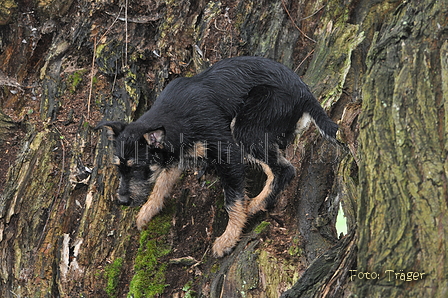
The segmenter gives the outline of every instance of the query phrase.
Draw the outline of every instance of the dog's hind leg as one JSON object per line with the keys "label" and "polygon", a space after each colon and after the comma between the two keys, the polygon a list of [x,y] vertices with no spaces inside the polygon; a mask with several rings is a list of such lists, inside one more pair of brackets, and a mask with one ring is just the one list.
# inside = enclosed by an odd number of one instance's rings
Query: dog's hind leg
{"label": "dog's hind leg", "polygon": [[277,161],[268,162],[269,167],[270,166],[275,177],[273,182],[272,191],[266,199],[266,208],[271,209],[275,206],[279,193],[282,192],[295,176],[296,172],[294,167],[283,155],[279,155]]}
{"label": "dog's hind leg", "polygon": [[[262,160],[257,158],[252,159],[261,166],[267,177],[264,188],[255,198],[251,199],[247,207],[249,215],[255,214],[259,211],[265,211],[274,207],[275,205],[277,196],[295,176],[295,169],[292,164],[281,155],[278,148],[274,148],[270,149],[266,160]],[[257,152],[255,150],[254,155],[258,156]]]}
{"label": "dog's hind leg", "polygon": [[147,224],[155,215],[159,213],[163,206],[164,198],[168,196],[172,188],[180,176],[181,170],[177,167],[173,167],[164,169],[163,169],[157,178],[151,194],[148,200],[142,207],[139,212],[137,216],[136,222],[138,230],[142,230]]}
{"label": "dog's hind leg", "polygon": [[252,215],[260,211],[266,211],[266,201],[267,197],[271,194],[275,177],[271,169],[267,164],[260,160],[250,156],[249,158],[250,162],[256,163],[256,164],[260,165],[266,176],[266,180],[263,188],[259,194],[256,197],[249,199],[249,203],[247,207],[248,215]]}

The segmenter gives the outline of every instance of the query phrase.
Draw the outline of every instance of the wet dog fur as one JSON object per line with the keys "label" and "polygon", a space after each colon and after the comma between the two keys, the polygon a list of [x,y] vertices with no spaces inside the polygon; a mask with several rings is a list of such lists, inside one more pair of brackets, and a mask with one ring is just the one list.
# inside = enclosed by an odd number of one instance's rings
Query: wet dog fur
{"label": "wet dog fur", "polygon": [[[225,207],[229,215],[229,221],[225,233],[216,239],[212,249],[215,256],[220,257],[231,251],[238,241],[248,217],[262,210],[267,210],[275,206],[276,197],[294,177],[295,169],[280,151],[293,141],[297,131],[306,128],[311,119],[326,138],[334,140],[338,126],[331,121],[305,84],[295,73],[282,64],[261,57],[236,57],[223,60],[201,73],[190,78],[178,78],[169,83],[149,110],[136,121],[128,124],[115,121],[103,121],[96,128],[103,128],[114,142],[115,150],[114,162],[120,175],[120,183],[117,193],[118,203],[128,205],[143,205],[137,217],[137,227],[141,229],[162,209],[164,200],[181,174],[182,170],[191,166],[213,166],[221,180],[225,197]],[[260,165],[267,177],[263,190],[254,198],[248,198],[244,192],[245,168],[248,162]]]}

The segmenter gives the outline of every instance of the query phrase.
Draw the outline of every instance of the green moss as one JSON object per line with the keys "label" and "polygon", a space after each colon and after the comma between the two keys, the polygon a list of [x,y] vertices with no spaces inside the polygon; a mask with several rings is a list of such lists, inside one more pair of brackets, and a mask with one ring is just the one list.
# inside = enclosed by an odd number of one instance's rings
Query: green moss
{"label": "green moss", "polygon": [[[123,40],[113,39],[114,40],[107,41],[101,44],[97,45],[95,52],[96,61],[96,65],[101,72],[107,75],[112,76],[123,73],[122,65],[124,64],[123,58],[125,55],[124,51],[125,47]],[[128,53],[132,52],[132,50],[129,46]]]}
{"label": "green moss", "polygon": [[138,82],[138,77],[135,69],[128,67],[125,72],[125,88],[128,94],[132,100],[132,110],[135,111],[137,107],[140,97],[141,90],[139,85]]}
{"label": "green moss", "polygon": [[197,297],[197,293],[193,290],[192,291],[193,281],[191,280],[185,284],[181,290],[185,292],[184,297],[187,298],[193,298]]}
{"label": "green moss", "polygon": [[207,180],[205,183],[207,187],[207,188],[212,189],[216,189],[216,185],[215,185],[218,180],[217,179],[213,180],[215,181]]}
{"label": "green moss", "polygon": [[161,263],[159,259],[167,254],[172,250],[167,242],[167,236],[171,227],[171,219],[172,211],[153,218],[149,224],[147,229],[141,232],[140,241],[140,245],[135,259],[134,268],[135,273],[131,281],[129,290],[128,297],[138,298],[143,297],[147,298],[162,294],[166,286],[165,279],[165,272],[167,267],[167,263]]}
{"label": "green moss", "polygon": [[260,275],[266,277],[264,282],[266,285],[264,289],[266,297],[278,297],[278,288],[284,287],[289,288],[298,280],[299,276],[298,277],[297,263],[291,263],[286,260],[281,258],[279,259],[265,250],[260,250],[257,261],[259,267]]}
{"label": "green moss", "polygon": [[123,258],[117,258],[114,262],[105,267],[105,276],[107,280],[106,293],[107,293],[109,297],[116,297],[117,295],[117,291],[119,279],[121,272],[121,271],[123,264]]}
{"label": "green moss", "polygon": [[258,234],[259,234],[265,231],[266,229],[270,224],[269,222],[264,221],[262,222],[256,227],[255,226],[254,232]]}
{"label": "green moss", "polygon": [[87,69],[83,69],[81,70],[75,71],[74,73],[69,76],[67,80],[68,80],[69,86],[69,90],[71,94],[74,94],[78,86],[82,80],[83,75],[87,72]]}
{"label": "green moss", "polygon": [[102,51],[103,51],[106,46],[106,44],[99,44],[98,46],[97,44],[95,55],[97,57],[101,56]]}
{"label": "green moss", "polygon": [[247,292],[257,288],[259,284],[259,267],[257,261],[259,255],[258,251],[254,251],[254,244],[250,244],[248,248],[238,256],[238,260],[236,264],[235,279],[237,284],[237,288],[243,298],[247,297]]}
{"label": "green moss", "polygon": [[301,247],[295,243],[293,243],[288,249],[288,254],[292,256],[300,257],[302,255],[303,251]]}
{"label": "green moss", "polygon": [[217,273],[220,269],[220,265],[217,263],[213,264],[213,265],[210,270],[210,272],[214,274],[215,273]]}

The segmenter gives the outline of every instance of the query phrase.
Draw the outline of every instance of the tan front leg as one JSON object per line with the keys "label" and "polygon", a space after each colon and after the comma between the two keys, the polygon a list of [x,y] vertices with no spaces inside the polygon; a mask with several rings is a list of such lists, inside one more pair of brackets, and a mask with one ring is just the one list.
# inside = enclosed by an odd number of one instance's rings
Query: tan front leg
{"label": "tan front leg", "polygon": [[225,231],[221,236],[217,238],[213,246],[212,250],[215,257],[223,257],[226,253],[230,252],[239,240],[243,229],[247,219],[246,208],[242,201],[237,201],[233,206],[229,208],[228,212],[229,216],[229,221]]}
{"label": "tan front leg", "polygon": [[165,197],[169,196],[171,190],[176,182],[180,176],[182,171],[176,167],[171,168],[163,169],[157,178],[154,187],[150,196],[148,200],[142,207],[139,212],[137,216],[136,222],[138,230],[142,230],[147,224],[155,215],[159,213],[163,206],[164,200]]}

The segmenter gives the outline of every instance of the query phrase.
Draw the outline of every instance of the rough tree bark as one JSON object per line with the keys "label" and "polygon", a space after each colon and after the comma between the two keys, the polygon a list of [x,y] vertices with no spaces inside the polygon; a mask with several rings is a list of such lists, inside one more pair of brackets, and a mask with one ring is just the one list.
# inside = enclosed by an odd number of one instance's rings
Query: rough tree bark
{"label": "rough tree bark", "polygon": [[[351,293],[363,297],[445,297],[447,293],[447,235],[448,111],[448,7],[446,1],[320,1],[135,1],[26,1],[0,0],[0,171],[0,297],[287,297],[348,297]],[[239,55],[260,55],[282,62],[302,76],[334,120],[340,120],[340,140],[346,144],[346,149],[321,140],[314,126],[306,132],[285,153],[297,168],[297,177],[280,197],[278,207],[270,214],[259,214],[248,223],[243,239],[230,255],[222,259],[212,259],[209,249],[212,242],[224,229],[227,221],[219,182],[211,172],[199,181],[193,172],[185,172],[163,212],[152,221],[147,231],[138,233],[134,221],[139,208],[120,208],[113,203],[118,178],[111,162],[112,148],[105,135],[92,130],[100,119],[132,121],[149,108],[159,92],[175,77],[194,75],[220,59]],[[333,227],[340,202],[348,220],[349,233],[339,240]],[[250,191],[255,193],[264,176],[250,172]]]}
{"label": "rough tree bark", "polygon": [[[358,294],[375,293],[373,297],[445,297],[448,293],[447,275],[448,271],[447,255],[448,249],[446,239],[448,231],[447,205],[448,201],[447,183],[448,165],[447,152],[448,146],[448,92],[447,84],[448,50],[448,6],[442,1],[424,1],[420,3],[401,4],[394,9],[394,14],[387,18],[372,39],[366,58],[366,71],[362,88],[363,100],[363,111],[360,118],[360,153],[358,227],[359,236],[358,251],[358,271],[378,272],[382,278],[369,282],[358,280],[356,285]],[[417,272],[411,279],[409,272]],[[405,279],[401,273],[407,273]]]}

